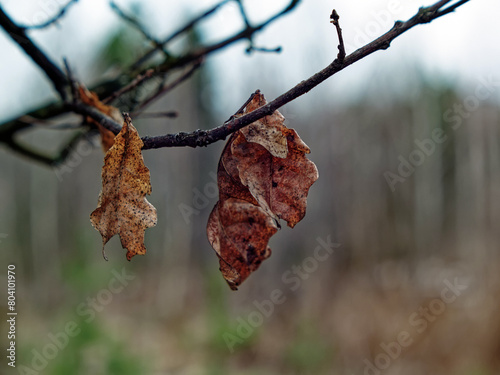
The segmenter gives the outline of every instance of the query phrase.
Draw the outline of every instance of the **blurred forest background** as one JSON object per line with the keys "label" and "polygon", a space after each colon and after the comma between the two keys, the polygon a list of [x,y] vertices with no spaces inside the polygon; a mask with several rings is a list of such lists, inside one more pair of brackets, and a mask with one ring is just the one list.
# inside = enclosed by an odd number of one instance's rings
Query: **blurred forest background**
{"label": "blurred forest background", "polygon": [[[147,254],[127,262],[117,237],[107,245],[108,263],[101,258],[101,235],[90,226],[89,215],[97,204],[103,155],[97,137],[83,141],[62,169],[40,166],[1,148],[0,200],[1,274],[5,276],[7,264],[15,263],[18,277],[18,365],[31,366],[35,351],[41,353],[51,342],[50,336],[64,331],[67,322],[76,322],[80,332],[38,373],[42,374],[408,374],[490,375],[500,373],[500,279],[498,245],[500,238],[500,105],[498,87],[480,80],[462,88],[451,79],[427,72],[406,61],[403,67],[381,67],[362,92],[343,106],[333,106],[326,90],[305,104],[292,103],[283,108],[287,126],[296,129],[312,150],[310,157],[318,166],[320,178],[310,191],[306,218],[293,230],[285,227],[271,239],[272,256],[233,293],[218,272],[218,261],[206,238],[205,229],[208,216],[217,199],[213,178],[224,142],[200,149],[177,148],[144,151],[145,161],[151,172],[153,192],[148,199],[158,210],[158,225],[146,231]],[[230,116],[237,108],[220,108],[214,82],[217,78],[209,61],[192,79],[154,105],[151,110],[177,110],[177,119],[138,119],[133,122],[143,136],[214,127]],[[128,57],[122,51],[141,39],[125,25],[112,33],[95,58],[95,73]],[[285,299],[250,330],[251,334],[230,348],[226,338],[235,336],[276,289],[281,290]],[[72,136],[72,131],[38,129],[24,135],[26,141],[53,147]],[[310,260],[321,241],[329,238],[338,245],[332,255],[312,268]],[[242,79],[254,86],[281,76],[260,66]],[[310,269],[296,290],[286,279],[294,265]],[[131,279],[118,293],[103,292],[123,269]],[[397,175],[411,159],[417,165],[391,187],[386,178],[388,171]],[[442,134],[439,142],[428,142],[427,154],[417,152],[419,141],[432,139],[434,134]],[[403,331],[410,336],[400,353],[388,344],[398,341]],[[89,298],[98,299],[93,315],[81,313]],[[454,291],[454,301],[443,298],[443,290]],[[6,321],[2,321],[2,339],[5,343]],[[6,369],[6,357],[1,356],[0,365]],[[397,82],[391,74],[399,71]],[[190,43],[201,37],[195,33]]]}

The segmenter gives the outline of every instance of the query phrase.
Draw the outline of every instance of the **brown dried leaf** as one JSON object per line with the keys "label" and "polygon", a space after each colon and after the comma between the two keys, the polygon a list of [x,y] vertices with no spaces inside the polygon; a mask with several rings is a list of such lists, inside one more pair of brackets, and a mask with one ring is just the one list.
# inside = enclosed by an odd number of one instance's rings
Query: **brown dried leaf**
{"label": "brown dried leaf", "polygon": [[283,124],[285,118],[276,110],[271,116],[267,116],[262,119],[255,122],[240,130],[247,142],[259,144],[265,148],[271,155],[281,158],[286,158],[288,152],[287,143],[287,139],[284,133],[285,128]]}
{"label": "brown dried leaf", "polygon": [[[267,116],[234,133],[230,138],[221,156],[218,167],[219,200],[211,213],[207,227],[207,233],[209,241],[219,257],[221,272],[233,291],[272,253],[267,244],[270,238],[278,230],[280,217],[285,220],[291,228],[305,216],[307,195],[310,187],[318,178],[318,172],[316,166],[304,156],[311,151],[294,130],[286,128],[283,116],[276,110],[271,116]],[[266,103],[263,95],[258,92],[246,107],[245,113],[251,112]]]}
{"label": "brown dried leaf", "polygon": [[[83,103],[88,105],[94,107],[104,114],[110,117],[120,124],[122,124],[124,121],[123,117],[119,110],[115,107],[104,104],[100,101],[96,93],[90,91],[84,87],[79,86],[79,92],[80,98]],[[96,121],[89,117],[87,117],[86,121],[95,124],[100,132],[102,148],[105,153],[113,146],[115,136],[113,132],[105,128]]]}
{"label": "brown dried leaf", "polygon": [[242,184],[239,176],[238,161],[231,152],[231,146],[235,138],[242,135],[233,133],[224,149],[218,165],[217,177],[219,192],[219,196],[220,200],[226,199],[231,197],[245,200],[256,205],[259,204],[249,191],[247,187]]}
{"label": "brown dried leaf", "polygon": [[[284,124],[284,118],[277,110],[273,115],[264,117],[262,122],[272,129],[280,132],[285,141],[275,136],[273,132],[268,132],[273,138],[267,138],[267,143],[260,140],[249,141],[247,137],[236,137],[230,146],[233,157],[239,161],[237,166],[242,184],[246,186],[252,195],[269,215],[283,219],[287,222],[288,226],[293,227],[305,216],[308,191],[311,186],[318,178],[318,171],[314,163],[306,158],[305,154],[310,153],[310,149],[300,138],[295,130],[286,128]],[[273,139],[278,146],[285,144],[287,151],[284,157],[277,157],[273,150],[277,148],[267,145]],[[263,105],[267,104],[262,94],[258,94],[249,104],[251,110],[257,108],[255,104]],[[250,112],[247,106],[246,113]],[[265,136],[264,130],[261,135]]]}
{"label": "brown dried leaf", "polygon": [[259,207],[241,199],[231,198],[217,202],[210,216],[207,227],[209,241],[219,257],[220,269],[229,286],[234,290],[248,277],[250,273],[256,270],[262,261],[270,256],[271,250],[267,245],[270,238],[278,229],[274,221]]}
{"label": "brown dried leaf", "polygon": [[143,143],[127,115],[120,133],[115,138],[114,145],[106,152],[105,163],[102,169],[102,190],[99,196],[98,207],[91,214],[91,223],[101,234],[103,241],[103,255],[105,244],[116,234],[120,235],[122,247],[127,249],[127,259],[129,260],[136,254],[145,254],[144,237],[145,229],[156,225],[157,219],[156,210],[145,198],[146,194],[151,194],[150,174],[149,169],[145,166],[141,151]]}

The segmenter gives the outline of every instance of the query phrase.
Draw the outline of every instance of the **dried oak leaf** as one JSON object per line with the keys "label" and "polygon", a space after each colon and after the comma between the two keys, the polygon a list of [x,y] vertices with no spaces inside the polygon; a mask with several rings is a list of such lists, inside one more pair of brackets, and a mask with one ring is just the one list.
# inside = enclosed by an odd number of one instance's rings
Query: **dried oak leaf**
{"label": "dried oak leaf", "polygon": [[149,169],[145,166],[141,151],[143,143],[131,121],[130,117],[126,116],[122,129],[115,139],[114,145],[108,151],[104,159],[105,163],[102,169],[102,190],[99,196],[98,206],[90,216],[92,225],[100,232],[103,240],[103,255],[105,245],[116,233],[120,236],[122,247],[127,249],[127,259],[129,260],[136,254],[144,255],[146,251],[144,244],[144,235],[145,229],[156,225],[157,221],[156,209],[145,198],[146,194],[151,194],[150,174]]}
{"label": "dried oak leaf", "polygon": [[[236,289],[271,253],[267,245],[270,238],[279,228],[279,219],[283,219],[293,228],[305,215],[309,187],[319,178],[316,166],[304,156],[311,151],[293,129],[288,129],[284,124],[284,117],[276,110],[272,115],[263,118],[234,133],[230,138],[221,156],[218,167],[219,201],[211,213],[207,227],[209,241],[219,257],[221,272],[232,289]],[[244,115],[267,103],[264,96],[258,92],[245,108]]]}
{"label": "dried oak leaf", "polygon": [[[117,123],[122,124],[124,121],[123,117],[119,110],[115,107],[107,105],[101,102],[98,97],[97,94],[89,90],[82,86],[78,87],[81,102],[82,101],[85,104],[94,107],[104,114],[114,119]],[[113,146],[114,142],[115,134],[109,130],[105,128],[96,121],[89,117],[85,120],[96,125],[99,131],[101,138],[101,143],[104,153],[105,153]]]}
{"label": "dried oak leaf", "polygon": [[239,161],[238,168],[241,181],[248,189],[254,198],[259,202],[260,206],[274,218],[284,219],[292,229],[305,216],[306,210],[308,190],[318,178],[318,172],[314,163],[306,158],[305,154],[310,152],[309,148],[303,142],[294,130],[285,128],[282,133],[286,137],[288,150],[286,158],[275,157],[263,146],[258,143],[248,142],[241,135],[234,140],[231,147],[232,153]]}
{"label": "dried oak leaf", "polygon": [[207,232],[210,243],[219,257],[220,269],[231,289],[235,290],[251,273],[257,269],[262,261],[270,256],[271,250],[267,245],[270,238],[278,229],[273,219],[259,207],[245,200],[234,198],[230,198],[218,202],[211,213],[208,221]]}
{"label": "dried oak leaf", "polygon": [[[277,217],[286,220],[289,227],[293,227],[305,216],[308,191],[311,186],[318,178],[318,171],[314,163],[306,158],[306,154],[310,153],[310,149],[301,139],[295,130],[287,128],[284,124],[284,117],[276,110],[272,115],[263,118],[244,128],[235,137],[231,145],[231,154],[239,161],[237,165],[240,179],[263,209],[275,218]],[[264,96],[259,92],[247,106],[244,113],[248,113],[261,106],[266,104]]]}

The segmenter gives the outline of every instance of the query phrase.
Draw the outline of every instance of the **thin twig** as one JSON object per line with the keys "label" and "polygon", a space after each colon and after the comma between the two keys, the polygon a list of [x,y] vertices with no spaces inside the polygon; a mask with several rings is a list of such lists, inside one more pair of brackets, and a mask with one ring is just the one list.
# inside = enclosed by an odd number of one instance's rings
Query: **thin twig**
{"label": "thin twig", "polygon": [[457,8],[462,5],[466,3],[471,0],[460,0],[462,1],[458,1],[458,2],[451,5],[447,8],[439,12],[436,18],[443,16],[452,12]]}
{"label": "thin twig", "polygon": [[419,13],[417,13],[418,16],[420,12],[432,12],[430,13],[436,12],[450,2],[452,1],[450,0],[441,0],[432,5],[427,7],[422,7],[419,9]]}
{"label": "thin twig", "polygon": [[337,59],[341,62],[343,61],[346,55],[343,38],[342,33],[339,22],[339,16],[335,9],[333,9],[331,14],[330,16],[331,22],[336,28],[337,33],[339,42],[338,48],[339,52],[338,51]]}
{"label": "thin twig", "polygon": [[132,117],[149,118],[175,118],[179,115],[177,111],[169,111],[167,112],[149,112],[144,113],[130,114]]}
{"label": "thin twig", "polygon": [[255,92],[250,95],[250,96],[240,108],[225,122],[227,122],[231,121],[233,118],[242,113],[247,105],[252,101],[254,97],[260,93],[260,90],[256,90]]}
{"label": "thin twig", "polygon": [[203,61],[199,60],[194,64],[180,76],[168,85],[162,86],[158,89],[156,93],[155,93],[148,98],[142,102],[137,111],[134,112],[135,115],[139,114],[146,108],[162,96],[176,87],[181,83],[188,79],[201,65]]}
{"label": "thin twig", "polygon": [[154,72],[154,70],[153,69],[149,69],[143,74],[138,75],[133,81],[132,81],[127,85],[116,91],[102,101],[105,105],[111,102],[122,95],[138,86],[147,79],[153,76]]}
{"label": "thin twig", "polygon": [[[190,21],[185,25],[166,38],[160,43],[162,50],[169,43],[177,37],[193,29],[195,25],[215,12],[221,7],[227,3],[233,0],[224,0],[222,1],[203,13]],[[157,46],[156,48],[152,49],[145,54],[140,58],[131,66],[131,70],[136,70],[145,62],[155,54],[158,50]]]}
{"label": "thin twig", "polygon": [[208,46],[204,46],[193,52],[189,52],[176,58],[171,58],[167,59],[161,64],[156,67],[156,72],[166,72],[176,68],[183,67],[189,64],[224,48],[243,39],[251,39],[252,35],[264,29],[278,18],[283,16],[294,9],[301,0],[291,0],[289,4],[283,9],[258,25],[249,27],[246,27],[238,33],[221,41]]}
{"label": "thin twig", "polygon": [[242,0],[236,0],[241,16],[246,26],[247,27],[251,27],[251,25],[245,10]]}
{"label": "thin twig", "polygon": [[61,8],[57,15],[45,22],[38,25],[27,25],[19,26],[23,29],[28,30],[34,30],[46,28],[60,20],[65,14],[68,9],[69,9],[71,5],[75,4],[79,0],[70,0],[65,6]]}
{"label": "thin twig", "polygon": [[249,54],[252,52],[257,51],[255,52],[274,53],[279,53],[282,51],[282,47],[280,46],[273,48],[257,47],[252,44],[244,51]]}

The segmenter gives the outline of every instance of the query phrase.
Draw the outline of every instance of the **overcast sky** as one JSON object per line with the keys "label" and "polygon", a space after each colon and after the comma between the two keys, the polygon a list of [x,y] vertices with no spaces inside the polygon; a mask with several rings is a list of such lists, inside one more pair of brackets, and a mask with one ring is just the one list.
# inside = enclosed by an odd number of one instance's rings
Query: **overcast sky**
{"label": "overcast sky", "polygon": [[[213,89],[224,99],[219,109],[229,107],[228,113],[232,113],[248,96],[251,91],[260,88],[271,99],[326,66],[336,56],[336,34],[328,19],[333,3],[339,15],[348,54],[389,29],[395,20],[409,18],[423,5],[430,5],[434,1],[414,0],[372,0],[368,1],[338,0],[303,0],[295,11],[277,21],[257,37],[257,44],[266,47],[283,46],[282,54],[245,54],[246,43],[242,42],[211,57],[208,62],[216,77],[217,87]],[[481,78],[489,75],[500,76],[500,50],[498,46],[500,6],[499,0],[471,0],[455,12],[429,24],[416,27],[397,39],[388,50],[379,52],[348,68],[302,99],[303,103],[321,100],[327,93],[335,104],[339,104],[379,81],[406,80],[405,72],[416,68],[431,75],[445,77],[466,90]],[[59,25],[42,31],[34,31],[30,34],[56,62],[60,63],[62,56],[66,56],[79,74],[84,75],[96,49],[104,43],[107,37],[121,22],[111,10],[106,0],[78,0]],[[49,99],[53,93],[45,78],[33,64],[5,34],[0,33],[0,48],[2,55],[0,62],[0,118],[8,118]],[[206,0],[161,1],[141,1],[143,19],[149,30],[160,39],[175,30],[191,15],[197,14],[219,1]],[[37,24],[54,15],[68,0],[2,0],[5,11],[21,24]],[[243,27],[235,4],[230,3],[203,25],[207,41],[215,41]],[[247,0],[245,4],[253,22],[261,20],[286,5],[289,1]],[[116,0],[123,9],[130,9],[134,1]]]}

